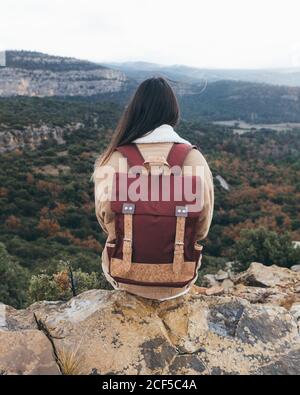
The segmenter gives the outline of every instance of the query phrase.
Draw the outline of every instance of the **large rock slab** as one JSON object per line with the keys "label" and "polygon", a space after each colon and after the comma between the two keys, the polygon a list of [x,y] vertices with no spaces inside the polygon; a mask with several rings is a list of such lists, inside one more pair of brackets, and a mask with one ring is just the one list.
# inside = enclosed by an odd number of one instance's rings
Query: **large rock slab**
{"label": "large rock slab", "polygon": [[264,287],[268,288],[271,287],[281,287],[283,288],[292,287],[300,283],[300,273],[295,272],[290,270],[286,268],[279,267],[275,265],[270,266],[266,266],[260,263],[253,262],[250,266],[248,270],[244,272],[237,276],[236,282],[251,286]]}
{"label": "large rock slab", "polygon": [[48,329],[53,337],[56,350],[62,356],[61,367],[64,371],[64,360],[69,360],[70,355],[79,362],[81,374],[260,374],[277,369],[277,374],[284,374],[287,370],[300,372],[300,367],[297,363],[300,350],[300,339],[295,317],[283,307],[269,305],[252,305],[248,301],[234,297],[208,297],[194,293],[171,301],[161,302],[150,301],[121,292],[97,290],[89,291],[54,310],[52,306],[40,304],[35,311],[37,317]]}
{"label": "large rock slab", "polygon": [[28,331],[8,332],[0,331],[0,370],[1,374],[33,375],[55,375],[60,374],[59,368],[55,361],[51,345],[48,339],[39,330],[26,330]]}
{"label": "large rock slab", "polygon": [[240,297],[249,301],[252,303],[269,303],[284,307],[289,310],[293,304],[300,302],[300,272],[296,272],[285,268],[279,267],[275,265],[271,266],[265,266],[259,263],[252,263],[248,270],[234,277],[235,287],[229,290],[229,294],[235,296]]}
{"label": "large rock slab", "polygon": [[119,291],[93,290],[84,293],[66,302],[43,302],[35,303],[27,309],[18,311],[0,304],[0,373],[7,374],[101,374],[186,374],[209,375],[236,374],[300,374],[299,303],[297,299],[298,273],[275,267],[266,268],[255,264],[246,272],[236,277],[233,290],[229,293],[218,296],[203,292],[203,288],[194,287],[189,294],[173,300],[162,302],[148,300]]}
{"label": "large rock slab", "polygon": [[61,374],[53,350],[50,340],[38,328],[33,314],[28,310],[16,310],[8,306],[0,304],[0,374],[27,375],[56,375]]}

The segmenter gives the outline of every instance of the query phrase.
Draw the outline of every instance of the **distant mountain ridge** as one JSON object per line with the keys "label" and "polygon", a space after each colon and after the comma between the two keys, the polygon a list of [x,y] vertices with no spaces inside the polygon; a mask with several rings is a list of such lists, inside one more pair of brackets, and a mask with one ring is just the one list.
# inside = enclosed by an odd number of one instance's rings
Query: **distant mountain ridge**
{"label": "distant mountain ridge", "polygon": [[5,63],[6,67],[15,68],[19,68],[33,70],[40,70],[61,71],[82,70],[86,70],[107,69],[109,68],[102,65],[85,60],[80,60],[75,58],[50,55],[34,51],[27,51],[23,50],[17,51],[9,50],[3,52],[5,56]]}
{"label": "distant mountain ridge", "polygon": [[242,120],[253,123],[263,123],[300,122],[300,70],[299,74],[299,86],[285,86],[245,80],[250,79],[272,80],[274,73],[283,77],[297,74],[296,70],[265,71],[265,76],[258,70],[203,70],[185,66],[161,66],[156,64],[144,62],[130,62],[119,64],[107,64],[103,65],[85,60],[49,55],[37,52],[23,51],[5,51],[0,54],[1,65],[0,72],[0,98],[5,98],[21,96],[26,97],[62,97],[67,99],[71,97],[79,97],[84,100],[94,99],[117,103],[122,106],[127,102],[141,81],[151,76],[162,76],[168,79],[178,96],[181,107],[182,118],[186,120],[224,121],[229,120]]}
{"label": "distant mountain ridge", "polygon": [[110,69],[95,63],[69,58],[48,55],[37,52],[23,51],[6,51],[1,55],[2,63],[2,67],[0,67],[0,97],[21,96],[36,96],[40,97],[51,96],[89,96],[106,93],[117,92],[127,89],[128,79],[124,73],[120,71]]}
{"label": "distant mountain ridge", "polygon": [[129,76],[138,80],[146,78],[152,75],[159,74],[171,79],[175,79],[179,81],[183,80],[186,82],[195,83],[199,83],[199,81],[207,80],[209,82],[214,82],[222,80],[240,81],[260,83],[265,83],[275,85],[296,86],[300,86],[300,67],[285,69],[217,69],[199,68],[183,65],[172,65],[168,66],[145,62],[125,62],[121,63],[104,63],[108,67],[120,69]]}
{"label": "distant mountain ridge", "polygon": [[268,84],[223,80],[208,84],[206,89],[201,95],[185,96],[181,98],[181,103],[186,119],[205,119],[209,121],[220,120],[243,120],[252,123],[263,123],[300,122],[300,87],[273,86]]}

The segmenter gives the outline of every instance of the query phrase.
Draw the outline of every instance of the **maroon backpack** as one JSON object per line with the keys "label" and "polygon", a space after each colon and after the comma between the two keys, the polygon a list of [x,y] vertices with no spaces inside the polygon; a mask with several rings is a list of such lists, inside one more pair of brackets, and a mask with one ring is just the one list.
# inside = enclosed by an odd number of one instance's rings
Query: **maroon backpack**
{"label": "maroon backpack", "polygon": [[[201,260],[201,254],[202,246],[197,243],[196,236],[196,229],[201,211],[189,211],[189,207],[193,202],[185,200],[185,196],[176,197],[178,186],[189,182],[193,189],[200,180],[195,176],[182,176],[181,168],[188,153],[195,147],[185,144],[174,143],[166,161],[161,157],[152,157],[145,161],[136,144],[130,144],[116,148],[127,160],[129,168],[136,165],[149,172],[123,173],[115,173],[114,186],[115,199],[111,201],[111,207],[115,215],[115,223],[116,241],[107,246],[109,261],[109,274],[117,283],[121,283],[148,286],[173,287],[180,288],[189,285],[196,277]],[[133,200],[127,193],[137,182],[148,190],[147,200]],[[177,166],[177,173],[165,174],[151,174],[150,170],[156,167],[163,168]],[[151,201],[153,189],[156,189],[156,199]],[[166,185],[168,186],[168,200],[165,199]]]}

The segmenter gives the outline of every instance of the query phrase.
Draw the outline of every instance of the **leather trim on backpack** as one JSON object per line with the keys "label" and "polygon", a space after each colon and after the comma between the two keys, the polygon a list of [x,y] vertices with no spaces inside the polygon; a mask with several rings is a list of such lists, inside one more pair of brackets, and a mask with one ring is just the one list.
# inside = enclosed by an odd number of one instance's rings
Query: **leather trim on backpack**
{"label": "leather trim on backpack", "polygon": [[187,213],[187,208],[185,207],[176,207],[176,218],[177,216],[176,225],[176,230],[174,250],[173,265],[173,271],[175,275],[177,275],[181,273],[182,269],[182,262],[184,262],[184,253],[185,225]]}
{"label": "leather trim on backpack", "polygon": [[144,283],[148,285],[154,285],[177,287],[178,283],[185,285],[192,281],[195,275],[196,262],[181,262],[181,269],[179,273],[174,273],[172,264],[132,263],[131,266],[130,271],[127,271],[123,261],[120,259],[112,258],[110,266],[110,275],[118,282],[122,283],[134,282],[139,284]]}

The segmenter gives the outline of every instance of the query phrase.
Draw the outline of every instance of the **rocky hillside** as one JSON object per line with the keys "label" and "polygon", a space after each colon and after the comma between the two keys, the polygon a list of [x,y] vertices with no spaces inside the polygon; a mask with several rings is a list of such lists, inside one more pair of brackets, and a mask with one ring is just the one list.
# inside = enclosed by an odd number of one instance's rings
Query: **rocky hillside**
{"label": "rocky hillside", "polygon": [[237,374],[265,375],[300,374],[300,338],[299,334],[300,306],[300,273],[274,266],[268,267],[253,263],[248,271],[236,276],[231,275],[231,287],[215,286],[207,289],[195,287],[189,295],[171,301],[161,302],[150,301],[121,292],[100,290],[88,291],[67,302],[42,302],[34,304],[26,310],[18,311],[0,304],[0,373],[5,374],[191,374],[209,375]]}
{"label": "rocky hillside", "polygon": [[[191,79],[188,74],[175,73],[175,75],[166,73],[164,69],[156,68],[148,70],[144,75],[143,64],[137,63],[134,75],[127,69],[108,68],[96,63],[70,58],[46,55],[42,53],[25,51],[5,51],[0,53],[0,98],[21,96],[29,98],[34,97],[59,97],[70,98],[74,97],[89,98],[97,98],[124,105],[142,79],[154,76],[162,76],[167,78],[178,96],[181,107],[182,118],[188,120],[222,121],[227,120],[242,120],[253,123],[265,123],[300,122],[300,88],[296,86],[277,86],[254,82],[240,81],[238,77],[233,79],[225,73],[224,79],[209,79],[206,75],[202,78]],[[142,74],[139,77],[139,66],[142,70]],[[0,115],[0,131],[1,127],[1,113]]]}
{"label": "rocky hillside", "polygon": [[170,79],[193,83],[199,83],[199,81],[207,80],[209,82],[221,81],[225,80],[238,81],[273,84],[273,85],[300,86],[300,67],[281,69],[212,69],[198,68],[182,65],[161,65],[153,63],[143,62],[126,62],[124,63],[107,63],[106,65],[109,67],[124,71],[129,76],[138,80],[142,80],[154,74],[160,73]]}
{"label": "rocky hillside", "polygon": [[78,123],[76,123],[66,125],[62,128],[63,127],[56,126],[50,127],[46,125],[36,126],[31,126],[23,127],[22,130],[18,129],[13,129],[11,130],[2,126],[0,133],[0,154],[4,152],[13,151],[20,149],[27,148],[32,149],[37,147],[44,141],[50,140],[55,142],[60,145],[65,143],[64,136],[65,133],[75,132],[85,125]]}
{"label": "rocky hillside", "polygon": [[70,58],[51,56],[36,52],[22,51],[5,51],[1,56],[0,79],[0,97],[19,96],[36,96],[40,97],[49,96],[88,96],[106,93],[119,92],[125,89],[128,80],[124,73],[119,71],[110,69],[94,63]]}
{"label": "rocky hillside", "polygon": [[[69,58],[49,55],[37,52],[23,51],[5,51],[0,53],[0,97],[21,96],[36,96],[40,97],[57,96],[82,96],[87,97],[95,95],[105,95],[126,92],[129,97],[137,83],[134,78],[129,77],[121,71],[116,69],[105,67],[99,64],[74,58]],[[190,84],[183,81],[171,81],[171,84],[179,96],[190,94],[195,94],[201,92],[203,88],[203,82]],[[120,101],[119,97],[113,97],[114,101]]]}
{"label": "rocky hillside", "polygon": [[76,133],[80,128],[86,131],[86,136],[83,136],[84,139],[88,138],[88,128],[93,127],[101,129],[102,124],[107,121],[107,118],[112,118],[115,126],[120,110],[119,106],[111,103],[104,103],[101,99],[77,98],[60,98],[56,97],[52,98],[24,97],[12,97],[10,98],[0,98],[0,153],[26,148],[36,148],[43,142],[50,140],[62,144],[65,140],[65,135],[69,133]]}

